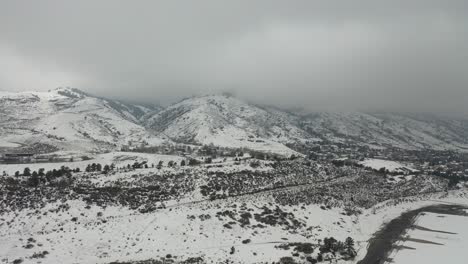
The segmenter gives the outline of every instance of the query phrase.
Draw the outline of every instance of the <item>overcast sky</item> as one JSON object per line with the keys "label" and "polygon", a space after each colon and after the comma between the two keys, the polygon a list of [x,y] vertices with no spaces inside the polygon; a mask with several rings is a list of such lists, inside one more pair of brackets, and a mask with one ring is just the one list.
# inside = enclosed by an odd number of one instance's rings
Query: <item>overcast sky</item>
{"label": "overcast sky", "polygon": [[313,110],[342,110],[447,111],[468,113],[468,1],[446,0],[328,1],[262,1],[256,0],[236,1],[180,1],[176,0],[158,1],[34,1],[2,0],[0,4],[0,90],[20,91],[25,90],[48,90],[60,86],[76,87],[94,94],[152,102],[166,103],[193,95],[222,92],[226,91],[263,103],[278,104],[282,106],[303,106]]}

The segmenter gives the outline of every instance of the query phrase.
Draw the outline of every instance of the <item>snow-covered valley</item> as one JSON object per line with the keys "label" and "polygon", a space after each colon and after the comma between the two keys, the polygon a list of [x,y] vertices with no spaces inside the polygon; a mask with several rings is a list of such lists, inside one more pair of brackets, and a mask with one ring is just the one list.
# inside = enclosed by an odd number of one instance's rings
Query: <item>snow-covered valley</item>
{"label": "snow-covered valley", "polygon": [[[193,263],[219,262],[244,263],[257,263],[293,261],[297,263],[330,259],[343,263],[355,263],[365,255],[367,242],[383,224],[407,210],[448,201],[468,204],[466,189],[446,192],[446,183],[433,177],[416,176],[408,182],[390,183],[380,176],[359,167],[338,167],[326,162],[309,163],[302,159],[276,162],[264,160],[228,158],[217,160],[207,164],[181,166],[187,158],[167,155],[117,152],[97,155],[92,160],[57,163],[9,164],[1,166],[8,175],[27,167],[34,171],[44,168],[48,170],[64,168],[80,168],[79,172],[70,172],[70,176],[53,177],[46,183],[33,188],[28,187],[27,177],[21,176],[15,183],[4,176],[1,181],[3,193],[0,233],[0,254],[5,263],[16,261],[23,263],[101,263],[151,261]],[[332,238],[343,242],[350,236],[354,241],[354,257],[350,258],[345,250],[341,253],[324,250],[324,239]],[[87,164],[113,164],[114,169],[108,172],[87,170]]]}
{"label": "snow-covered valley", "polygon": [[466,181],[468,174],[468,165],[466,153],[466,121],[457,119],[450,120],[400,114],[332,113],[306,114],[253,104],[230,96],[216,95],[189,98],[167,107],[138,105],[92,96],[76,89],[62,88],[46,92],[0,93],[0,173],[0,262],[5,263],[315,263],[323,262],[356,263],[364,259],[374,234],[403,212],[446,202],[468,205]]}

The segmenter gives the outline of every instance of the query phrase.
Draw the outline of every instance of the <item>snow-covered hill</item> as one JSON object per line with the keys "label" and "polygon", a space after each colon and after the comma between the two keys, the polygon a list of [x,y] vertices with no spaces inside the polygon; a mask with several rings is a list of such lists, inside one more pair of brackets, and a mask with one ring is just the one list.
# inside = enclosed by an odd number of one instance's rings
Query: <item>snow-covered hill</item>
{"label": "snow-covered hill", "polygon": [[296,111],[286,111],[270,106],[261,106],[243,101],[232,96],[214,95],[188,98],[163,109],[159,107],[149,107],[93,96],[76,89],[61,88],[47,92],[22,92],[18,93],[0,92],[0,147],[37,146],[51,146],[56,149],[81,151],[98,151],[119,149],[122,145],[133,144],[158,145],[164,142],[175,142],[236,148],[243,147],[256,150],[288,155],[297,153],[288,146],[320,141],[334,143],[341,142],[382,147],[392,146],[410,149],[449,149],[468,150],[468,119],[460,119],[423,114],[368,113],[353,112],[341,113],[307,113]]}
{"label": "snow-covered hill", "polygon": [[209,144],[228,147],[245,147],[258,150],[270,151],[280,153],[293,153],[285,144],[309,139],[309,135],[301,129],[291,123],[287,116],[281,115],[255,105],[244,102],[234,97],[221,95],[211,95],[186,99],[169,107],[162,111],[147,117],[144,121],[146,126],[174,140],[188,143]]}
{"label": "snow-covered hill", "polygon": [[146,142],[153,144],[159,144],[163,140],[156,137],[137,122],[139,118],[154,109],[141,106],[128,104],[117,101],[91,96],[77,89],[65,88],[60,88],[47,92],[24,92],[18,93],[0,92],[0,132],[1,138],[0,147],[29,146],[33,145],[40,146],[49,146],[53,148],[69,150],[99,151],[116,148],[129,142],[139,143]]}
{"label": "snow-covered hill", "polygon": [[352,141],[356,143],[367,144],[386,147],[390,146],[411,149],[421,149],[425,148],[442,150],[445,149],[455,149],[464,150],[468,149],[468,120],[443,116],[424,114],[375,113],[366,113],[352,112],[350,113],[318,113],[303,115],[299,125],[312,136],[331,141],[338,142]]}
{"label": "snow-covered hill", "polygon": [[342,142],[349,142],[357,144],[385,147],[389,146],[412,149],[468,149],[468,120],[424,114],[374,113],[346,112],[334,113],[325,112],[313,113],[302,113],[281,110],[273,107],[250,104],[233,97],[216,95],[190,98],[173,105],[162,111],[146,117],[144,121],[145,125],[177,141],[218,145],[232,147],[248,147],[256,149],[269,149],[277,151],[287,144],[319,141]]}

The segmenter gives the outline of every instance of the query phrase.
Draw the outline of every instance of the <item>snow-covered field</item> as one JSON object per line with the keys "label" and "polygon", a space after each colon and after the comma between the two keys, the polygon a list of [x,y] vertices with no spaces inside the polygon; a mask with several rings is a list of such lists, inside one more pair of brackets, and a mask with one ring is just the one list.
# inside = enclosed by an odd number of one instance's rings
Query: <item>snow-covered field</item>
{"label": "snow-covered field", "polygon": [[18,144],[7,141],[3,139],[0,139],[0,147],[6,147],[11,148],[21,146]]}
{"label": "snow-covered field", "polygon": [[[186,158],[180,156],[172,155],[151,154],[130,152],[112,152],[108,153],[92,155],[86,154],[92,159],[87,160],[63,162],[45,163],[5,164],[0,165],[0,172],[5,171],[7,174],[12,175],[17,171],[23,172],[24,168],[28,167],[32,171],[36,171],[43,167],[46,171],[49,170],[58,169],[62,166],[66,166],[72,169],[78,168],[82,171],[84,171],[87,165],[94,163],[99,163],[103,166],[113,164],[118,167],[131,165],[135,162],[140,162],[147,161],[150,167],[152,163],[157,164],[159,161],[163,161],[165,165],[168,161],[173,161],[179,163]],[[59,153],[61,157],[67,157],[67,153]],[[77,156],[74,152],[73,154],[68,154],[70,157]]]}
{"label": "snow-covered field", "polygon": [[399,162],[389,160],[377,159],[366,159],[363,161],[359,163],[365,167],[368,167],[377,170],[384,168],[389,171],[392,172],[402,172],[407,171],[412,172],[410,171],[415,171],[415,169],[411,168],[411,166],[406,165]]}
{"label": "snow-covered field", "polygon": [[405,264],[423,263],[428,264],[438,264],[442,263],[461,264],[467,263],[466,251],[468,248],[468,216],[449,215],[430,213],[425,213],[419,216],[415,224],[421,227],[430,229],[432,230],[411,229],[406,236],[411,239],[416,239],[422,241],[404,241],[399,245],[406,247],[402,249],[394,252],[389,257],[393,259],[392,263]]}
{"label": "snow-covered field", "polygon": [[[357,217],[356,222],[354,236],[357,242],[357,259],[361,259],[367,254],[367,248],[369,244],[369,240],[373,235],[377,231],[392,220],[398,217],[403,213],[421,208],[432,205],[441,204],[455,204],[468,206],[468,188],[456,191],[444,192],[406,198],[402,201],[398,200],[389,200],[376,205],[373,207],[365,211]],[[412,262],[415,263],[425,263],[423,262]],[[468,217],[464,219],[468,222]],[[439,229],[437,228],[427,227],[433,229]],[[396,264],[400,262],[392,262]]]}
{"label": "snow-covered field", "polygon": [[[215,217],[216,213],[237,207],[258,208],[266,204],[264,200],[250,201],[242,199],[235,201],[180,205],[146,214],[137,213],[120,207],[108,207],[104,209],[94,206],[87,209],[85,203],[78,201],[69,201],[70,210],[53,214],[49,211],[57,208],[59,204],[50,204],[38,212],[27,210],[3,215],[4,224],[0,225],[0,256],[11,261],[15,259],[23,259],[24,263],[37,263],[38,259],[31,258],[34,252],[49,251],[45,259],[46,263],[107,263],[113,261],[142,260],[167,256],[168,253],[178,260],[200,256],[217,263],[228,259],[236,263],[252,263],[278,261],[281,257],[290,256],[292,252],[274,246],[287,242],[315,242],[320,238],[331,235],[343,240],[353,232],[353,217],[343,216],[340,210],[323,210],[318,206],[309,206],[304,209],[297,207],[284,207],[284,211],[293,212],[296,218],[313,228],[295,233],[281,227],[267,226],[263,228],[244,228],[234,224],[229,229],[223,225],[230,221],[221,221]],[[235,253],[230,254],[232,247],[236,248]],[[242,243],[247,239],[251,239],[249,243]],[[257,223],[253,219],[252,226]],[[254,209],[253,214],[260,209]],[[210,218],[203,217],[210,214]]]}

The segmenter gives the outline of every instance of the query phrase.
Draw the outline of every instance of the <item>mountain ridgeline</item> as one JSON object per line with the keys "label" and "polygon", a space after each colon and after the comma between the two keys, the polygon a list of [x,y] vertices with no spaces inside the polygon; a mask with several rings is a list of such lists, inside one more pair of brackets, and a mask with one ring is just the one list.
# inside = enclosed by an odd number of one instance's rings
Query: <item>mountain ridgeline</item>
{"label": "mountain ridgeline", "polygon": [[198,145],[212,145],[233,148],[243,147],[255,150],[288,155],[295,153],[295,146],[309,146],[322,143],[347,143],[373,147],[397,147],[411,149],[421,149],[428,148],[440,150],[449,149],[464,150],[468,149],[468,119],[450,118],[427,114],[341,112],[337,113],[327,112],[314,113],[287,111],[268,106],[260,106],[227,95],[214,95],[188,98],[165,108],[158,106],[140,105],[94,96],[73,88],[60,88],[46,92],[0,92],[0,150],[9,150],[13,148],[25,148],[29,146],[43,146],[41,151],[63,150],[103,151],[138,145],[151,146],[166,143],[174,143]]}

